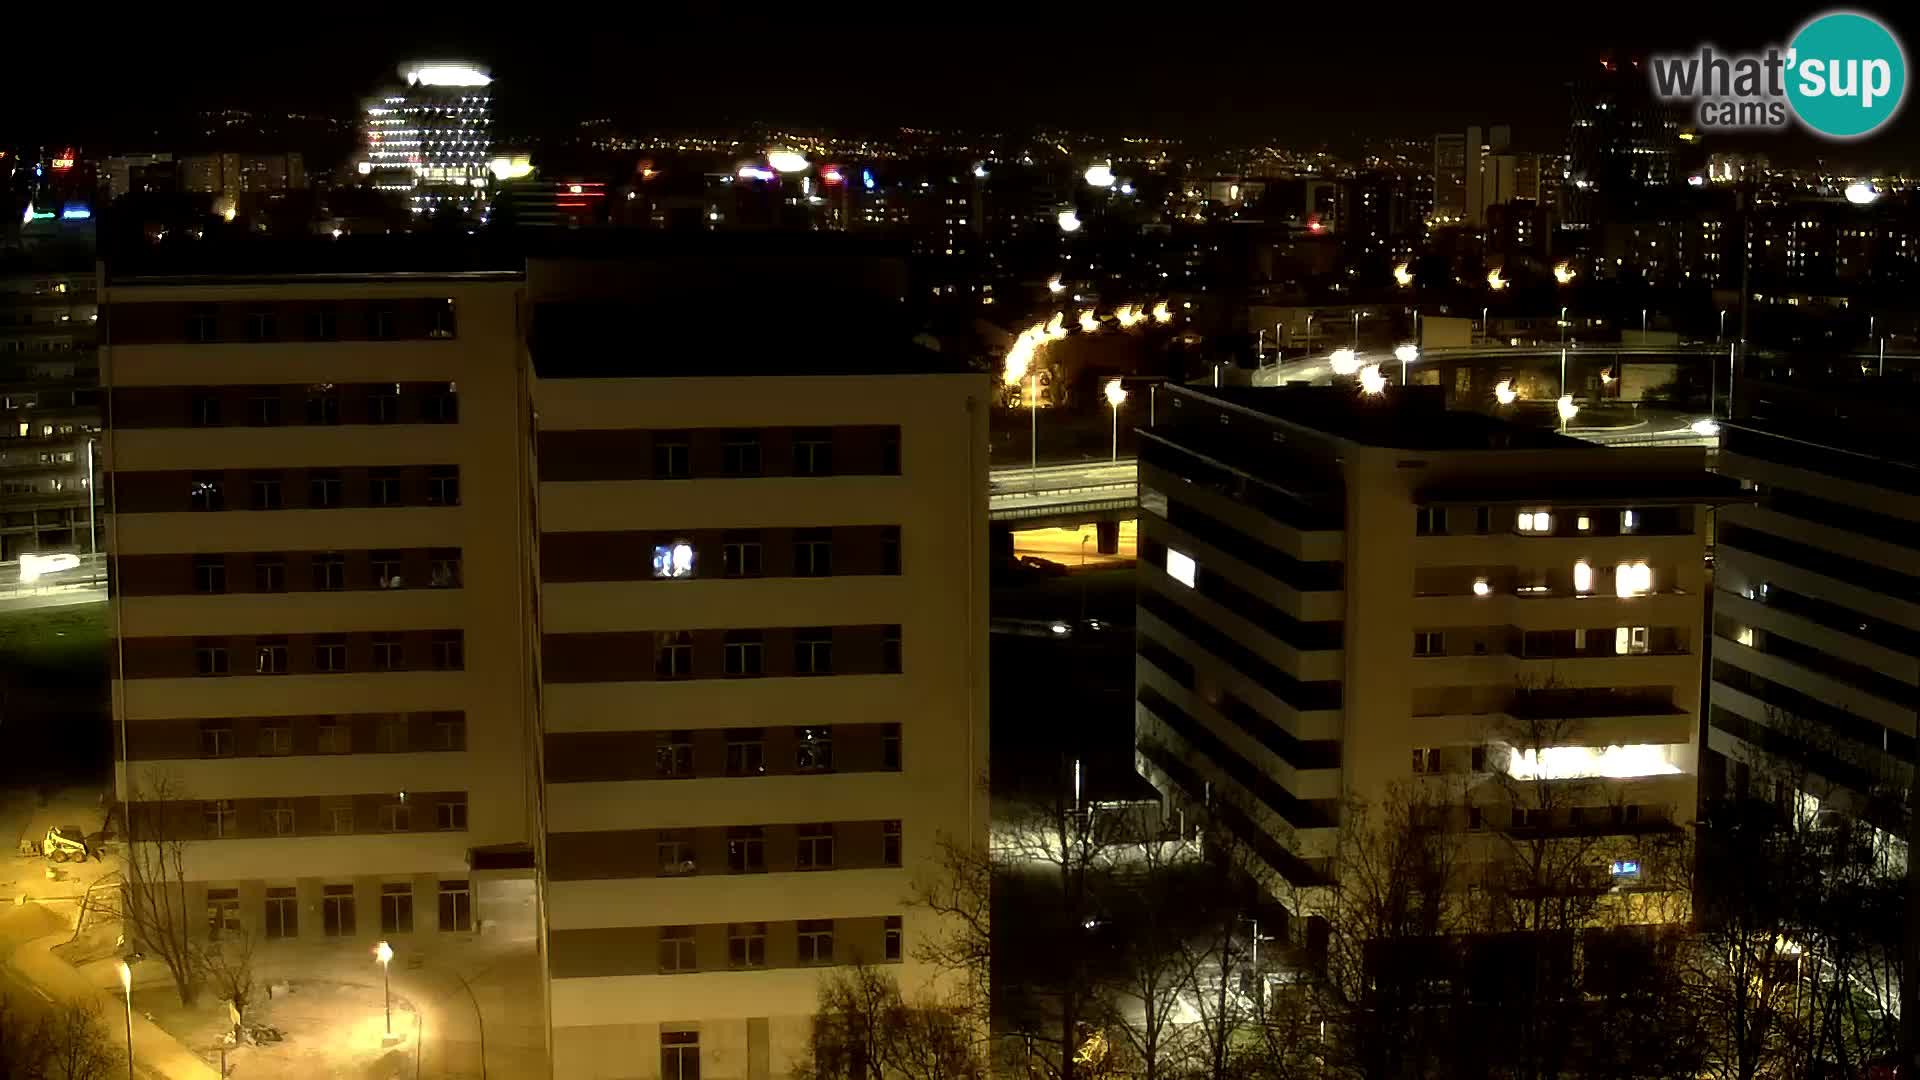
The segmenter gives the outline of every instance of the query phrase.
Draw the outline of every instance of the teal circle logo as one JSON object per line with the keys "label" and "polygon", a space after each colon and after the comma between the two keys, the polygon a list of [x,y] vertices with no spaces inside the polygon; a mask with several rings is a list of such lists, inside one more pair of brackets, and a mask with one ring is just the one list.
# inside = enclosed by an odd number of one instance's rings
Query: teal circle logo
{"label": "teal circle logo", "polygon": [[1790,105],[1801,122],[1814,133],[1833,139],[1851,139],[1866,136],[1883,126],[1900,110],[1905,90],[1904,51],[1895,35],[1875,17],[1853,12],[1834,12],[1816,17],[1801,28],[1791,42],[1786,92]]}

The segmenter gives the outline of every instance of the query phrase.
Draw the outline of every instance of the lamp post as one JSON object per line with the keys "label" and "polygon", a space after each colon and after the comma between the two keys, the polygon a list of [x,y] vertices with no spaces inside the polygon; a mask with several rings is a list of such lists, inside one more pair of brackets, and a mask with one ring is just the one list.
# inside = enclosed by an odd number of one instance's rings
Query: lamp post
{"label": "lamp post", "polygon": [[1719,311],[1719,331],[1716,338],[1716,344],[1720,343],[1724,340],[1726,319],[1728,312],[1726,308]]}
{"label": "lamp post", "polygon": [[1120,378],[1112,378],[1105,386],[1105,396],[1112,409],[1113,417],[1113,436],[1111,460],[1117,463],[1118,417],[1118,409],[1128,396]]}
{"label": "lamp post", "polygon": [[1563,353],[1566,347],[1567,333],[1567,320],[1568,306],[1563,305],[1560,311],[1559,325],[1561,330],[1561,336],[1562,340],[1561,345]]}
{"label": "lamp post", "polygon": [[89,556],[92,563],[94,573],[98,574],[98,559],[95,518],[97,501],[97,492],[95,484],[94,453],[94,440],[89,437],[86,448],[87,468],[86,494],[89,500]]}
{"label": "lamp post", "polygon": [[1642,327],[1643,337],[1642,342],[1643,348],[1646,344],[1646,335],[1648,331],[1648,309],[1643,306],[1642,313]]}
{"label": "lamp post", "polygon": [[1488,321],[1488,307],[1483,305],[1482,314],[1482,329],[1483,339],[1490,341],[1490,327]]}
{"label": "lamp post", "polygon": [[1029,374],[1029,396],[1031,421],[1030,444],[1030,470],[1037,474],[1037,405],[1038,401],[1037,384],[1037,370]]}
{"label": "lamp post", "polygon": [[1359,333],[1360,321],[1362,313],[1356,309],[1353,315],[1353,348],[1358,353],[1359,339]]}
{"label": "lamp post", "polygon": [[386,940],[380,940],[375,947],[375,954],[383,969],[383,989],[386,1037],[390,1039],[393,1035],[391,1021],[390,965],[394,950]]}
{"label": "lamp post", "polygon": [[1309,311],[1306,316],[1306,352],[1310,354],[1313,349],[1313,327],[1314,313]]}
{"label": "lamp post", "polygon": [[131,970],[128,961],[123,958],[117,966],[124,993],[126,1012],[127,1054],[127,1070],[128,1080],[134,1080],[135,1075],[133,1059],[134,1055],[131,996]]}
{"label": "lamp post", "polygon": [[1409,342],[1396,347],[1394,353],[1401,366],[1401,386],[1407,385],[1408,365],[1418,357],[1419,351],[1417,345]]}

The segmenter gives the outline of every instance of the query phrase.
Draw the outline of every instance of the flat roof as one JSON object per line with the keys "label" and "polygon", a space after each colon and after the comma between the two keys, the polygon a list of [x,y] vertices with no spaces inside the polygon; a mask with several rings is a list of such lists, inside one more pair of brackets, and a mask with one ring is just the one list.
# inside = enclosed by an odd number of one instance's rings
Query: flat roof
{"label": "flat roof", "polygon": [[1419,451],[1569,449],[1595,450],[1591,444],[1552,432],[1475,412],[1448,410],[1441,387],[1394,387],[1380,395],[1363,395],[1352,387],[1285,385],[1268,387],[1181,388],[1185,391],[1276,420],[1365,446]]}

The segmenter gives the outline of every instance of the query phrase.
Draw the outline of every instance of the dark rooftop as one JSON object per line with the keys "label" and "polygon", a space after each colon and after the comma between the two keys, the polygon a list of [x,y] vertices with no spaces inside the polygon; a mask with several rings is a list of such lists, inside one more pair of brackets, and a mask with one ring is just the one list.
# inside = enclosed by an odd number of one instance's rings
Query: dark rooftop
{"label": "dark rooftop", "polygon": [[1351,387],[1288,385],[1277,387],[1231,387],[1196,389],[1192,392],[1278,420],[1366,446],[1422,451],[1575,448],[1593,449],[1592,445],[1548,431],[1478,413],[1446,409],[1442,387],[1393,387],[1380,396],[1365,396]]}

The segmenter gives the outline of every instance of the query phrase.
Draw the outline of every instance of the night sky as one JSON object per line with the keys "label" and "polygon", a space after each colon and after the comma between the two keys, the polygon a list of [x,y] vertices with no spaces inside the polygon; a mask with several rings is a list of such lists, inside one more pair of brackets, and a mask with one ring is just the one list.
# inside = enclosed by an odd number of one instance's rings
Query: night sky
{"label": "night sky", "polygon": [[[1191,26],[1167,25],[1167,7],[1148,19],[1127,19],[1109,5],[1030,6],[1011,18],[993,8],[960,4],[768,5],[765,18],[682,20],[651,9],[630,27],[607,26],[603,8],[519,8],[512,31],[413,32],[396,17],[385,33],[306,27],[300,37],[323,44],[301,50],[262,44],[266,29],[123,29],[112,43],[85,51],[25,50],[0,69],[1,137],[126,141],[171,113],[208,106],[279,107],[351,116],[358,101],[408,56],[472,57],[493,67],[501,122],[508,131],[553,131],[590,116],[610,115],[631,125],[715,125],[751,121],[877,129],[897,125],[1018,129],[1038,124],[1187,135],[1269,136],[1292,145],[1354,149],[1359,135],[1420,137],[1473,123],[1510,122],[1521,149],[1555,151],[1564,140],[1567,80],[1603,55],[1691,49],[1706,41],[1733,50],[1784,41],[1802,20],[1826,6],[1741,4],[1737,19],[1712,17],[1732,5],[1597,3],[1426,5],[1418,9],[1323,1],[1260,17],[1224,15],[1230,7],[1193,5]],[[1920,167],[1920,112],[1909,106],[1891,128],[1865,143],[1838,148],[1795,137],[1768,136],[1751,142],[1781,158]],[[944,29],[904,39],[861,28],[861,22]],[[1913,49],[1920,17],[1890,20]],[[371,21],[371,13],[332,7],[330,17]]]}

